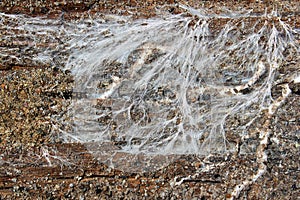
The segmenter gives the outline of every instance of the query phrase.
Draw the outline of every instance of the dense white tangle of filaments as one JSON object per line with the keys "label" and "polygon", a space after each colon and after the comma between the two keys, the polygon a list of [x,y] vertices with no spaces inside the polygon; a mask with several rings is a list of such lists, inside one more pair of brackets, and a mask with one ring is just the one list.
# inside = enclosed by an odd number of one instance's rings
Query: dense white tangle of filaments
{"label": "dense white tangle of filaments", "polygon": [[[226,121],[229,116],[236,115],[253,119],[272,102],[271,91],[276,72],[285,58],[283,52],[288,48],[296,48],[293,37],[296,33],[286,24],[279,20],[279,26],[275,26],[271,21],[265,20],[263,26],[243,27],[243,22],[239,23],[229,20],[222,30],[217,33],[209,29],[209,25],[211,18],[198,16],[197,18],[178,15],[168,17],[133,21],[129,23],[121,24],[114,22],[110,24],[98,24],[97,28],[86,33],[89,39],[86,43],[84,40],[71,41],[84,48],[73,51],[67,63],[66,68],[71,70],[75,78],[76,85],[74,91],[81,93],[86,93],[87,98],[79,99],[74,99],[70,110],[74,125],[71,132],[66,134],[79,141],[84,142],[121,143],[120,150],[128,153],[161,154],[206,154],[210,152],[221,152],[234,150],[226,141]],[[109,105],[102,107],[97,106],[96,99]],[[247,124],[239,129],[246,129],[251,123],[250,119]],[[256,104],[256,109],[247,109]]]}

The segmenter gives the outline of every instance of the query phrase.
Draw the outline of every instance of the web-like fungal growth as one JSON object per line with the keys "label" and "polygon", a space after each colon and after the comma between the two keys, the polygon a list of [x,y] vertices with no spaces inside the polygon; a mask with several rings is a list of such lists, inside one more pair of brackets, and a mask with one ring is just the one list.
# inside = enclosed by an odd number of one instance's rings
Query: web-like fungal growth
{"label": "web-like fungal growth", "polygon": [[[278,71],[287,57],[299,56],[299,48],[295,37],[299,37],[299,31],[294,30],[276,16],[275,12],[270,15],[253,15],[249,13],[215,14],[203,14],[200,10],[184,7],[187,11],[183,14],[175,15],[168,14],[151,19],[133,20],[123,17],[109,16],[96,20],[84,20],[80,23],[66,22],[54,24],[51,30],[40,24],[33,26],[39,19],[31,19],[33,25],[23,25],[30,32],[35,31],[41,34],[45,31],[52,31],[67,42],[62,45],[56,45],[57,49],[50,47],[33,59],[37,62],[49,62],[49,57],[59,49],[62,60],[68,58],[63,69],[72,71],[75,82],[72,102],[66,115],[62,118],[57,119],[65,128],[57,127],[66,141],[75,141],[85,143],[89,149],[104,162],[122,163],[130,159],[137,161],[137,168],[147,167],[142,162],[148,160],[166,162],[165,158],[172,160],[175,155],[221,153],[235,150],[235,145],[228,141],[226,136],[227,132],[234,132],[241,137],[247,136],[249,127],[253,125],[255,118],[273,102],[271,90],[277,78]],[[241,122],[236,128],[229,119],[233,117]],[[218,27],[214,27],[218,20],[225,22]],[[49,35],[49,40],[55,40]]]}
{"label": "web-like fungal growth", "polygon": [[[73,100],[70,110],[73,122],[72,131],[66,132],[65,136],[81,142],[100,142],[99,149],[101,155],[112,154],[110,150],[101,150],[101,146],[112,145],[113,153],[120,152],[136,155],[141,154],[145,156],[191,154],[207,154],[211,152],[219,152],[234,151],[234,146],[227,141],[226,132],[230,128],[227,121],[231,115],[242,120],[244,125],[237,127],[234,131],[240,133],[242,137],[247,134],[247,129],[262,110],[266,109],[272,101],[271,90],[277,72],[286,56],[298,51],[293,35],[297,33],[286,24],[278,19],[274,22],[273,16],[250,16],[250,14],[237,14],[233,17],[220,15],[202,16],[195,11],[194,16],[175,15],[145,20],[137,20],[122,24],[112,21],[103,25],[98,24],[97,28],[86,33],[91,39],[84,44],[82,49],[74,51],[67,62],[66,69],[70,69],[74,75],[76,84],[74,92],[81,97]],[[215,19],[230,18],[224,26],[218,30],[212,30],[208,27]],[[244,21],[244,17],[254,17],[258,22],[251,26]]]}

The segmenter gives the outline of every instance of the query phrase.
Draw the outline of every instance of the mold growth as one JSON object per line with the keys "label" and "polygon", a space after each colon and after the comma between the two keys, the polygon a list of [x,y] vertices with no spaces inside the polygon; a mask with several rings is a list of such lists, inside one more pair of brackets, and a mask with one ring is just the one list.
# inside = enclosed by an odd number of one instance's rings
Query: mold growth
{"label": "mold growth", "polygon": [[[248,137],[252,128],[258,126],[256,119],[267,110],[272,115],[277,110],[272,108],[273,103],[272,88],[287,79],[291,82],[299,79],[298,73],[280,75],[279,71],[286,65],[286,61],[291,57],[296,61],[299,57],[299,47],[296,38],[300,33],[281,20],[277,11],[270,14],[254,14],[250,12],[209,14],[202,14],[209,12],[181,6],[186,11],[176,15],[163,13],[155,18],[133,20],[128,17],[106,15],[93,19],[84,19],[78,22],[51,20],[10,15],[3,15],[3,21],[9,18],[25,31],[32,48],[37,50],[30,53],[31,57],[17,56],[17,61],[24,62],[21,58],[27,58],[36,64],[54,65],[66,70],[70,70],[74,78],[73,97],[67,113],[53,118],[53,132],[59,133],[65,142],[78,142],[86,144],[87,148],[102,162],[127,170],[153,170],[152,163],[156,168],[170,162],[180,155],[193,154],[204,155],[239,151],[239,144],[228,139],[228,135],[233,133],[241,140]],[[48,41],[52,44],[47,47],[40,45]],[[4,51],[1,56],[7,57]],[[255,147],[249,153],[254,153]]]}
{"label": "mold growth", "polygon": [[[271,90],[278,71],[285,59],[285,54],[298,51],[293,35],[297,33],[281,20],[272,16],[255,16],[260,22],[248,27],[243,19],[251,14],[235,14],[233,18],[221,15],[203,16],[189,10],[193,15],[189,17],[182,15],[169,15],[164,18],[158,18],[132,21],[120,24],[113,21],[102,25],[98,24],[98,28],[85,34],[96,38],[83,44],[84,48],[72,52],[65,68],[71,70],[75,78],[76,85],[74,91],[80,94],[84,94],[86,98],[74,99],[70,110],[74,125],[72,131],[65,134],[66,138],[84,142],[104,142],[118,144],[119,151],[136,154],[140,153],[157,155],[184,154],[201,154],[206,155],[212,152],[226,152],[235,150],[235,146],[228,142],[226,137],[227,123],[229,117],[235,115],[240,118],[246,118],[245,125],[238,127],[236,131],[240,131],[247,135],[247,127],[251,125],[251,120],[264,110],[274,101],[271,94]],[[227,18],[226,22],[218,31],[210,29],[210,23],[219,18]],[[82,40],[76,41],[82,44]]]}

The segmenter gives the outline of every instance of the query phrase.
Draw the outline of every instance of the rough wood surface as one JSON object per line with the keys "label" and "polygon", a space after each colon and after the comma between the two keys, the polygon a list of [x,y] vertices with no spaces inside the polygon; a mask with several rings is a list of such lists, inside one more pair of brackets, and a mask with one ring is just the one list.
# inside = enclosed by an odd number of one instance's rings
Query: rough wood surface
{"label": "rough wood surface", "polygon": [[[62,112],[67,103],[63,103],[69,97],[67,93],[72,85],[72,76],[49,65],[35,65],[25,60],[11,60],[1,57],[0,68],[0,199],[194,199],[231,199],[235,187],[257,173],[261,165],[266,166],[266,173],[251,184],[246,184],[244,188],[239,195],[238,199],[298,199],[300,195],[300,164],[299,160],[300,152],[300,108],[299,83],[290,82],[291,93],[286,100],[271,117],[263,114],[258,120],[262,125],[254,135],[255,140],[249,142],[261,146],[268,156],[268,160],[264,162],[255,154],[238,155],[240,154],[212,155],[207,157],[193,156],[183,156],[175,162],[164,168],[156,171],[144,173],[127,173],[112,169],[101,163],[90,154],[84,145],[77,143],[61,143],[59,136],[47,135],[49,116]],[[187,1],[133,1],[30,1],[11,1],[1,0],[0,5],[0,12],[54,18],[63,18],[67,20],[78,19],[101,12],[114,14],[131,15],[138,17],[150,17],[155,16],[156,8],[161,6],[173,13],[181,12],[176,3],[188,4]],[[217,11],[220,7],[225,6],[235,9],[246,8],[253,8],[253,12],[263,13],[267,9],[277,7],[283,13],[283,17],[291,26],[300,28],[299,1],[250,1],[191,1],[190,4],[196,7],[203,6]],[[0,27],[1,34],[0,51],[10,54],[29,56],[37,52],[33,47],[24,53],[20,50],[28,45],[28,40],[17,36],[23,34],[14,29],[10,30],[6,27]],[[268,143],[260,143],[259,134],[266,127],[270,132]],[[286,71],[280,72],[287,74],[299,70],[299,58],[294,64],[290,64]],[[38,47],[44,47],[55,46],[59,44],[59,40],[51,41],[40,41]],[[274,96],[279,97],[282,91],[281,87],[274,87]],[[49,89],[56,85],[56,79],[63,83],[49,93]],[[55,111],[48,108],[54,102],[56,106]],[[2,36],[11,36],[11,40],[3,39]],[[32,83],[31,77],[35,78],[36,84]],[[237,140],[233,134],[231,140]],[[222,23],[221,19],[215,26]]]}

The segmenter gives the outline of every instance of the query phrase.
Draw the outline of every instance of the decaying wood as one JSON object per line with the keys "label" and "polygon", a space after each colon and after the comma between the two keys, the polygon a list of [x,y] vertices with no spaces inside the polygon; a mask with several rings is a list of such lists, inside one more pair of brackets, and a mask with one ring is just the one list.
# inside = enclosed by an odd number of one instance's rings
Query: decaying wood
{"label": "decaying wood", "polygon": [[[20,47],[30,46],[31,42],[17,35],[20,30],[6,28],[0,28],[1,36],[6,35],[14,41],[0,40],[1,52],[6,54],[17,53],[23,60],[6,60],[5,56],[0,62],[0,72],[1,80],[22,76],[23,71],[30,74],[30,70],[41,71],[35,75],[36,80],[41,80],[42,88],[37,88],[33,91],[24,91],[28,82],[20,82],[14,79],[10,83],[16,85],[12,90],[6,82],[0,83],[0,90],[1,98],[7,96],[6,92],[10,92],[11,105],[0,98],[0,199],[139,199],[193,199],[232,199],[236,198],[259,199],[297,199],[300,195],[300,171],[299,152],[300,109],[299,82],[297,77],[291,80],[283,80],[274,93],[277,95],[279,104],[257,117],[258,123],[262,125],[253,132],[253,138],[244,138],[244,142],[251,143],[258,148],[255,153],[243,154],[210,155],[206,157],[196,156],[183,156],[169,165],[156,171],[141,173],[134,172],[130,173],[110,168],[94,157],[83,144],[75,143],[61,143],[61,141],[52,141],[48,138],[42,140],[40,135],[32,134],[26,128],[23,140],[17,139],[18,135],[8,139],[3,137],[5,130],[14,129],[17,135],[23,131],[18,129],[20,124],[27,123],[22,121],[17,122],[13,114],[8,114],[8,108],[14,109],[12,105],[18,102],[23,104],[16,109],[24,108],[25,115],[31,111],[26,108],[27,104],[21,97],[27,97],[29,93],[35,95],[40,99],[51,102],[50,97],[54,101],[72,98],[68,88],[61,88],[48,92],[51,79],[45,79],[52,76],[52,80],[59,79],[61,72],[54,71],[49,64],[41,65],[27,64],[26,57],[36,53],[33,47],[27,52],[20,52]],[[0,12],[17,14],[19,13],[37,16],[67,20],[90,16],[99,12],[129,15],[136,15],[136,17],[150,17],[155,15],[156,7],[165,4],[165,9],[172,13],[182,12],[177,3],[187,4],[185,1],[76,1],[69,3],[51,0],[46,3],[37,0],[30,4],[25,1],[11,1],[1,0],[0,5]],[[299,11],[294,8],[299,8],[299,1],[270,1],[262,3],[255,1],[235,1],[238,3],[207,1],[202,6],[217,9],[225,4],[229,7],[241,6],[245,8],[254,8],[254,13],[261,13],[275,6],[282,10],[283,19],[291,25],[300,28]],[[54,48],[62,42],[58,40],[47,43],[39,42],[35,44],[40,48]],[[39,115],[30,122],[44,125],[49,123],[46,115]],[[21,142],[27,143],[22,147],[14,147]],[[57,112],[60,108],[52,108],[51,114]],[[198,1],[190,1],[195,6],[200,6]],[[14,98],[12,94],[16,89],[18,98]],[[38,105],[45,110],[46,105]],[[27,98],[34,102],[36,98]],[[299,67],[299,62],[292,64]],[[287,75],[290,71],[282,71]],[[219,20],[215,25],[223,22]],[[237,139],[231,139],[239,143]],[[295,67],[294,71],[299,70]]]}

